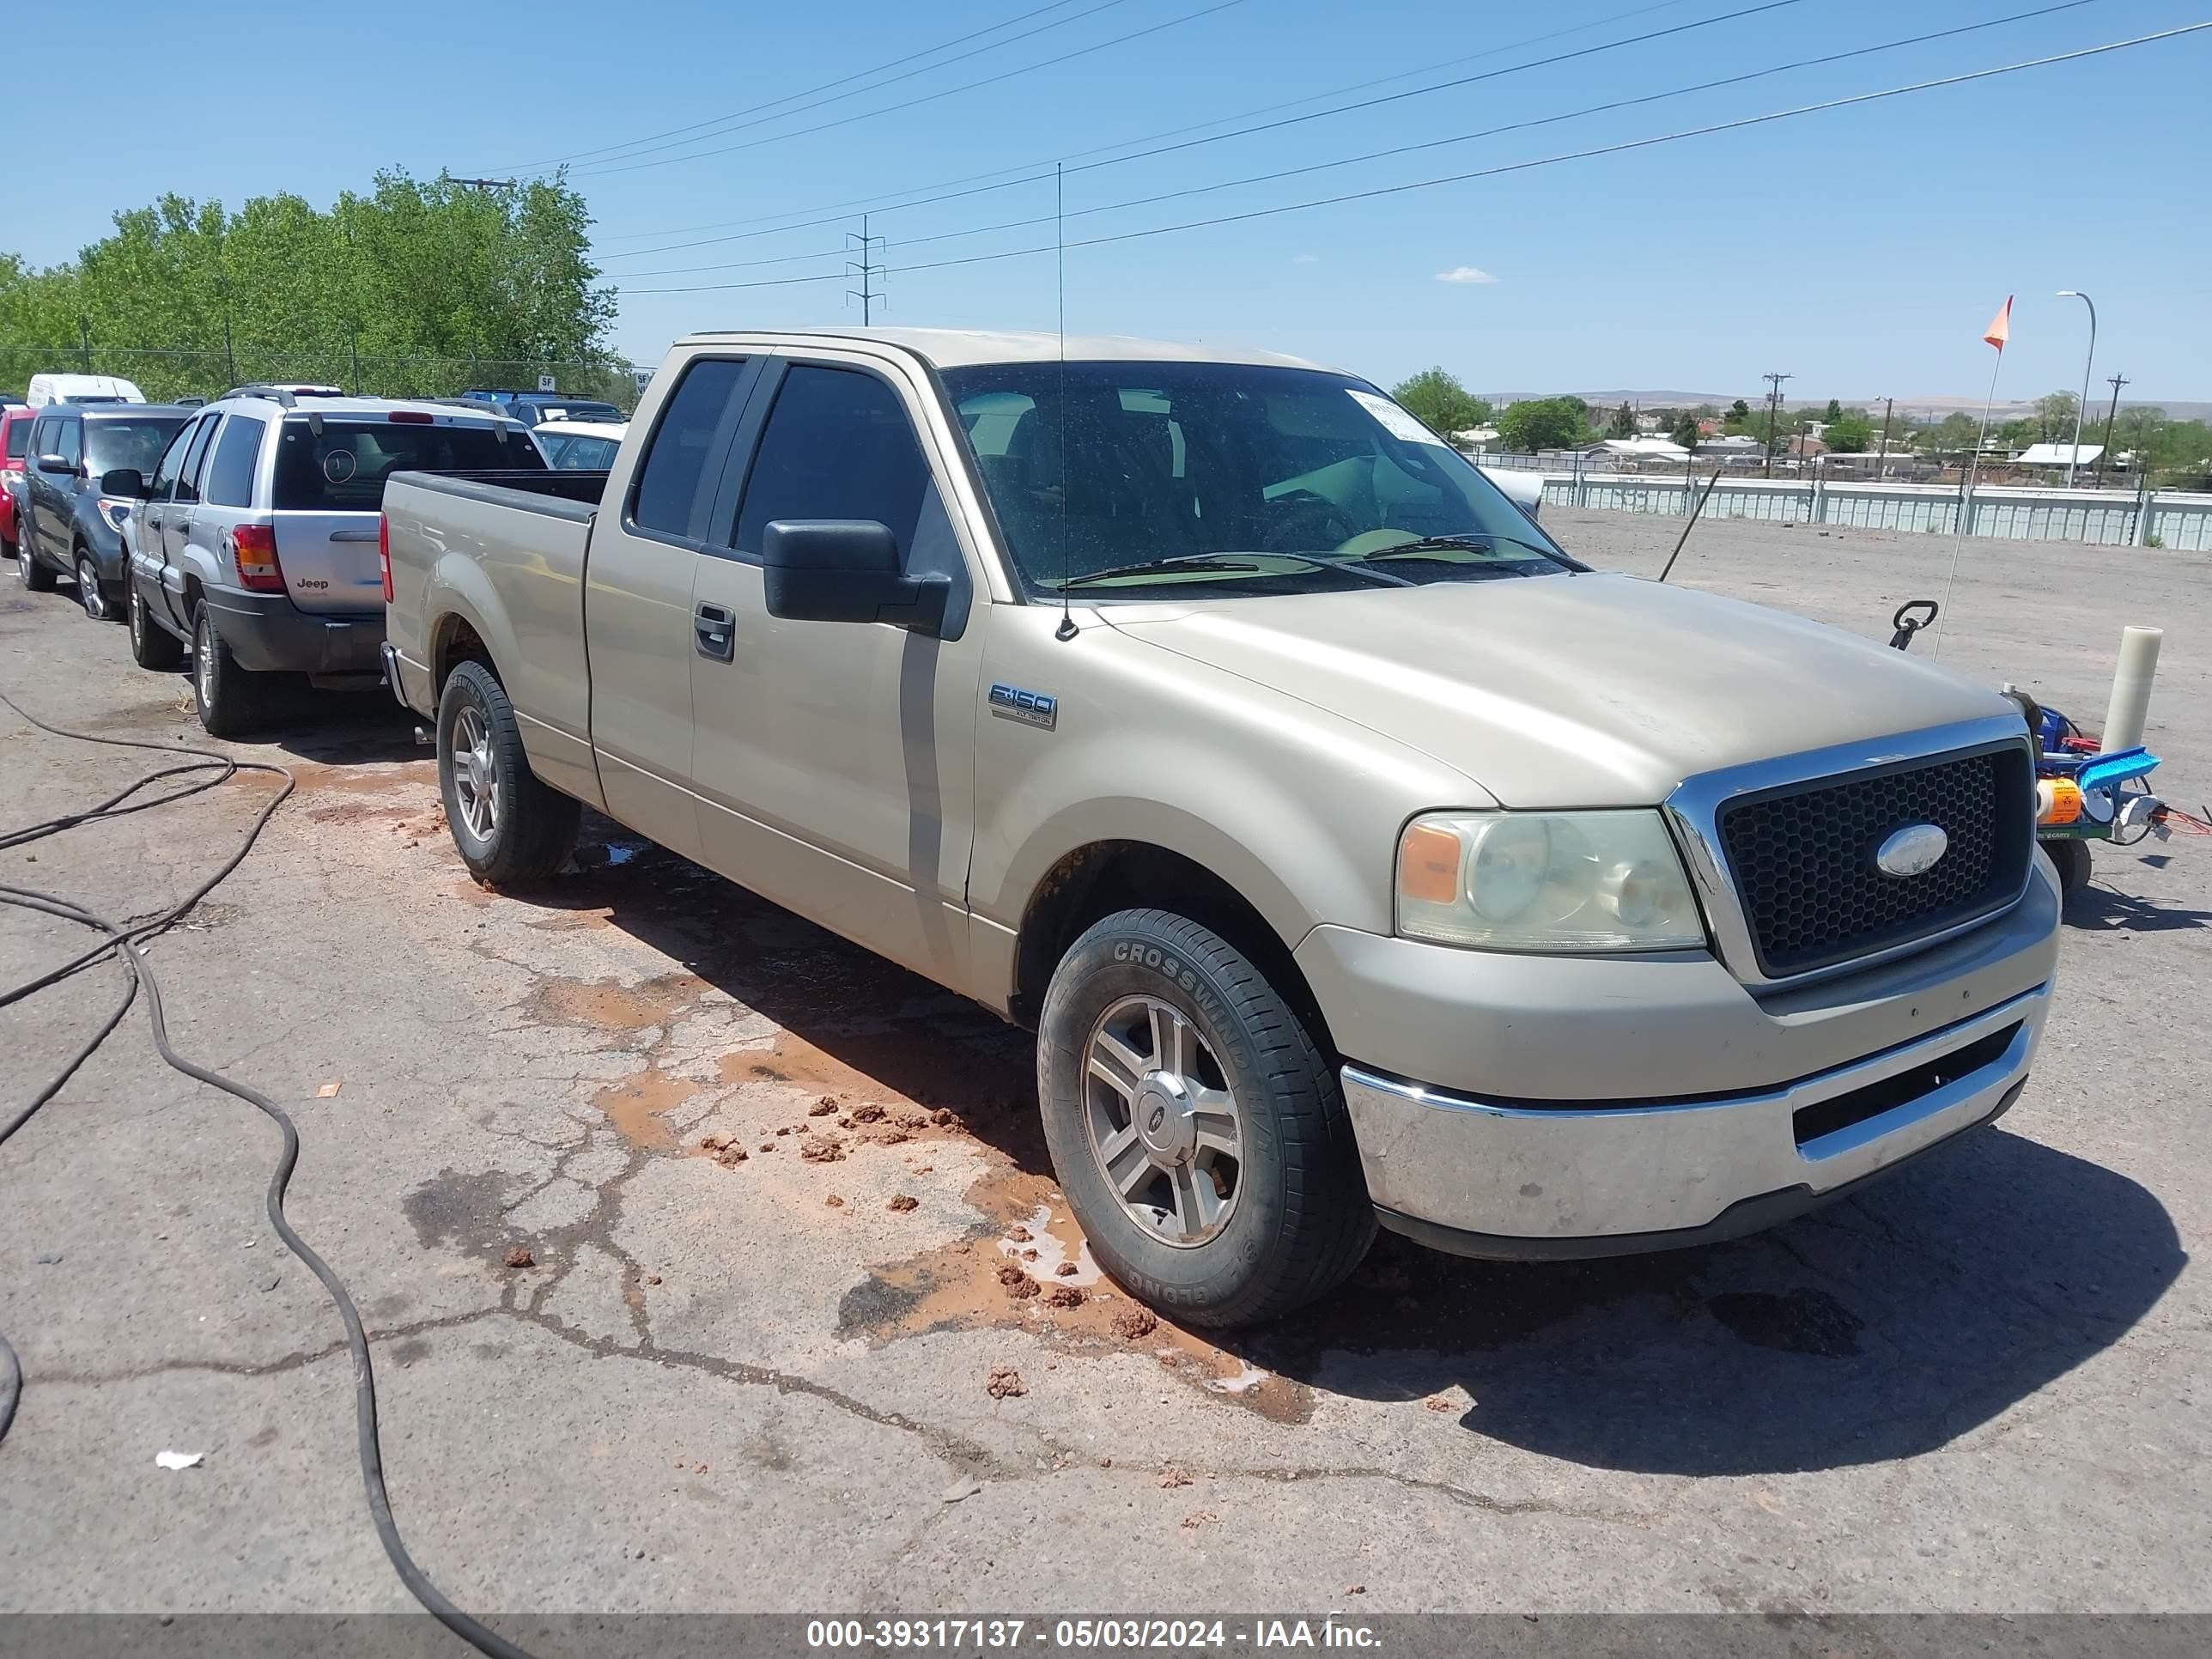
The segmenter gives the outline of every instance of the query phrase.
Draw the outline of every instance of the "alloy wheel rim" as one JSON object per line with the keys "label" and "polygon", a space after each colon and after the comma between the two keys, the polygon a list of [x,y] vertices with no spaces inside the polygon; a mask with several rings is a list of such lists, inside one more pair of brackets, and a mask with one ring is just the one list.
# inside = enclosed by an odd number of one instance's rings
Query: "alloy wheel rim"
{"label": "alloy wheel rim", "polygon": [[195,631],[195,681],[203,708],[211,708],[215,698],[214,641],[211,628],[204,619]]}
{"label": "alloy wheel rim", "polygon": [[76,568],[80,601],[88,615],[94,620],[106,620],[106,599],[98,580],[97,574],[89,559],[80,559]]}
{"label": "alloy wheel rim", "polygon": [[1086,1137],[1107,1184],[1130,1218],[1152,1237],[1175,1248],[1196,1248],[1218,1237],[1233,1213],[1242,1186],[1242,1110],[1212,1047],[1188,1015],[1160,998],[1137,994],[1117,1000],[1102,1014],[1085,1043],[1080,1085]]}
{"label": "alloy wheel rim", "polygon": [[465,705],[456,717],[453,743],[453,773],[457,802],[465,827],[477,841],[488,842],[495,832],[498,822],[499,798],[498,778],[489,724],[478,708]]}

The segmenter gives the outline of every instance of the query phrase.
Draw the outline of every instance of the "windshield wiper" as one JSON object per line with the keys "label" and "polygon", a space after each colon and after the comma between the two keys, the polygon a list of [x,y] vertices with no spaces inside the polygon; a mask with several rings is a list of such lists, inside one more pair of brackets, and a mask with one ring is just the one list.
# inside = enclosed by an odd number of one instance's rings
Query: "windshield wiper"
{"label": "windshield wiper", "polygon": [[1563,567],[1571,575],[1587,568],[1576,561],[1567,558],[1551,548],[1528,540],[1489,531],[1480,531],[1426,536],[1384,547],[1356,557],[1370,560],[1407,554],[1445,550],[1464,550],[1486,543],[1503,543],[1534,552],[1547,562]]}
{"label": "windshield wiper", "polygon": [[1251,554],[1225,553],[1191,554],[1139,562],[1072,575],[1055,586],[1061,591],[1094,582],[1175,568],[1200,568],[1234,574],[1267,574],[1263,565],[1251,562],[1256,559],[1289,560],[1310,568],[1339,571],[1376,585],[1405,586],[1418,586],[1409,579],[1382,571],[1364,568],[1348,560],[1294,553],[1268,551]]}

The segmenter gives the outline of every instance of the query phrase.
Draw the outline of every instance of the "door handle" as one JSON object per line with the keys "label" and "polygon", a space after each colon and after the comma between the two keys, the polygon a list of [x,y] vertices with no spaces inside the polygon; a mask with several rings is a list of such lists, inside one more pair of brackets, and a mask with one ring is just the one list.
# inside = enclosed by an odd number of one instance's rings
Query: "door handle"
{"label": "door handle", "polygon": [[699,654],[714,660],[730,662],[734,659],[734,613],[727,608],[718,605],[702,603],[694,609],[695,647]]}

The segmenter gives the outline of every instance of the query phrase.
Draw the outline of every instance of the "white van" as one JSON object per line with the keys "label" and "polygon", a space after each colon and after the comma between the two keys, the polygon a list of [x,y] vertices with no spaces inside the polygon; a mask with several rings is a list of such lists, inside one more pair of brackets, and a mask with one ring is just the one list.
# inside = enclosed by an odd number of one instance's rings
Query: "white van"
{"label": "white van", "polygon": [[35,374],[31,379],[27,393],[27,403],[34,409],[57,403],[144,403],[149,400],[133,382],[118,377],[84,374],[57,373]]}

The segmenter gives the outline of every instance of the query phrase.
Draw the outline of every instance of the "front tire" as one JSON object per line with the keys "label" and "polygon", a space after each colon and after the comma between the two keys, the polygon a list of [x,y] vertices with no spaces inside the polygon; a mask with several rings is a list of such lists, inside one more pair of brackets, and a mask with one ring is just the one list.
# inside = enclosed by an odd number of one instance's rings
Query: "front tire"
{"label": "front tire", "polygon": [[111,622],[118,619],[108,590],[100,579],[96,566],[88,552],[81,548],[77,550],[75,568],[79,600],[88,617],[97,622]]}
{"label": "front tire", "polygon": [[212,736],[227,738],[246,735],[264,723],[270,714],[267,678],[241,668],[222,638],[211,608],[203,602],[195,615],[192,676],[195,702],[201,725]]}
{"label": "front tire", "polygon": [[143,595],[134,582],[127,584],[126,619],[133,660],[139,667],[155,672],[174,672],[183,665],[184,648],[181,642],[152,620]]}
{"label": "front tire", "polygon": [[2093,857],[2087,842],[2071,838],[2055,838],[2039,843],[2047,856],[2051,860],[2059,880],[2062,907],[2070,903],[2088,884],[2092,874]]}
{"label": "front tire", "polygon": [[574,850],[580,823],[581,804],[539,781],[528,763],[511,702],[496,677],[482,663],[465,660],[448,677],[439,700],[437,743],[441,792],[452,836],[473,878],[494,888],[526,886],[550,877],[565,863]]}
{"label": "front tire", "polygon": [[1039,1088],[1046,1136],[1060,1183],[1100,1266],[1129,1292],[1192,1325],[1227,1328],[1272,1320],[1327,1293],[1352,1272],[1372,1238],[1376,1223],[1338,1080],[1304,1018],[1251,960],[1202,923],[1164,910],[1140,909],[1109,915],[1079,938],[1054,971],[1040,1018]]}
{"label": "front tire", "polygon": [[27,529],[19,522],[19,537],[15,554],[19,580],[23,587],[35,594],[51,592],[56,585],[55,573],[40,562],[33,549]]}

